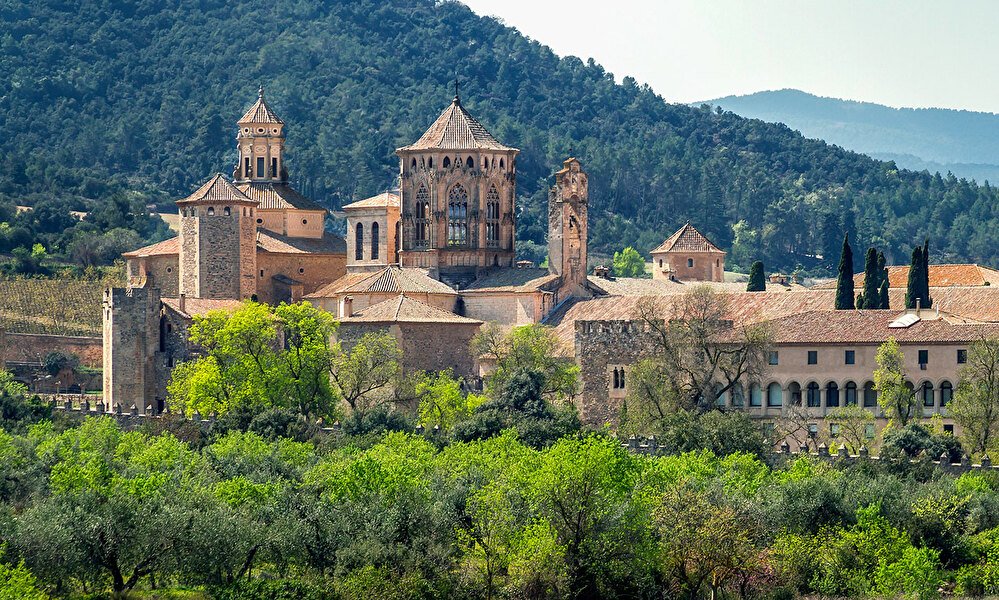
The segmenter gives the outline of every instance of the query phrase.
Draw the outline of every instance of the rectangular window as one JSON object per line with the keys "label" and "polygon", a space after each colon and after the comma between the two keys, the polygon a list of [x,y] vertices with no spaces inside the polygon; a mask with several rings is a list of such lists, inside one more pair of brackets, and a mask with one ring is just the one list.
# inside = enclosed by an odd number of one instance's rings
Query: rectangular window
{"label": "rectangular window", "polygon": [[952,424],[945,424],[943,427],[945,433],[952,434],[953,436],[954,430],[954,425]]}
{"label": "rectangular window", "polygon": [[845,365],[855,365],[855,350],[845,350]]}
{"label": "rectangular window", "polygon": [[817,351],[813,350],[809,350],[807,356],[807,364],[812,365],[817,365]]}
{"label": "rectangular window", "polygon": [[817,436],[818,432],[818,425],[813,423],[809,423],[807,427],[808,431],[808,435],[813,438]]}
{"label": "rectangular window", "polygon": [[750,388],[750,406],[755,407],[760,407],[762,404],[762,391],[761,387],[757,384],[752,384]]}
{"label": "rectangular window", "polygon": [[258,157],[256,163],[256,170],[255,177],[265,177],[265,159],[262,157]]}
{"label": "rectangular window", "polygon": [[271,170],[270,177],[277,178],[278,174],[278,162],[277,158],[271,158]]}
{"label": "rectangular window", "polygon": [[957,364],[967,364],[967,349],[957,349]]}
{"label": "rectangular window", "polygon": [[924,365],[928,364],[928,350],[918,350],[918,361],[920,365]]}
{"label": "rectangular window", "polygon": [[830,423],[830,435],[834,438],[839,436],[840,432],[840,424],[836,423]]}
{"label": "rectangular window", "polygon": [[246,157],[244,161],[244,177],[252,177],[251,169],[251,165],[250,158]]}
{"label": "rectangular window", "polygon": [[864,435],[866,439],[874,439],[876,431],[874,424],[865,424]]}
{"label": "rectangular window", "polygon": [[772,366],[775,366],[779,364],[779,356],[778,351],[769,351],[768,364]]}

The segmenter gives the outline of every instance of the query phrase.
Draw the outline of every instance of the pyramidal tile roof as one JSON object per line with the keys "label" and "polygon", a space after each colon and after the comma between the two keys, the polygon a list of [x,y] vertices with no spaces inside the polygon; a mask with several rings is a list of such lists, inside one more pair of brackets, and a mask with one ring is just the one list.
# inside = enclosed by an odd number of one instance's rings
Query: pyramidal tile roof
{"label": "pyramidal tile roof", "polygon": [[439,323],[481,325],[481,321],[458,315],[452,312],[437,308],[401,294],[396,297],[370,306],[349,317],[342,318],[342,322],[366,322],[385,323],[389,322],[408,323]]}
{"label": "pyramidal tile roof", "polygon": [[327,211],[326,208],[304,196],[285,183],[265,182],[244,182],[235,186],[250,199],[259,202],[259,209],[293,209],[319,211]]}
{"label": "pyramidal tile roof", "polygon": [[688,222],[666,240],[658,247],[650,252],[657,253],[674,251],[693,252],[718,253],[724,254],[725,252],[718,248],[713,244],[702,234]]}
{"label": "pyramidal tile roof", "polygon": [[253,203],[256,201],[250,199],[231,183],[221,174],[217,173],[200,187],[193,193],[184,199],[177,201],[177,204],[186,204],[200,202],[210,202]]}
{"label": "pyramidal tile roof", "polygon": [[180,250],[180,237],[177,236],[160,242],[145,246],[135,250],[123,253],[123,256],[127,258],[141,258],[155,256],[161,256],[178,255]]}
{"label": "pyramidal tile roof", "polygon": [[423,293],[457,295],[454,290],[446,284],[430,277],[425,270],[414,268],[401,268],[397,266],[389,266],[374,272],[348,273],[306,297],[313,298],[326,298],[345,293]]}
{"label": "pyramidal tile roof", "polygon": [[354,202],[343,206],[343,209],[367,208],[390,207],[399,207],[401,201],[399,195],[393,192],[385,192],[375,196]]}
{"label": "pyramidal tile roof", "polygon": [[414,150],[474,150],[478,149],[499,150],[517,150],[499,142],[486,130],[484,126],[468,113],[461,104],[459,99],[456,95],[452,102],[441,114],[425,133],[414,144],[398,149],[403,151]]}
{"label": "pyramidal tile roof", "polygon": [[237,123],[240,124],[282,124],[284,123],[267,105],[264,99],[263,87],[258,90],[258,99],[242,117]]}

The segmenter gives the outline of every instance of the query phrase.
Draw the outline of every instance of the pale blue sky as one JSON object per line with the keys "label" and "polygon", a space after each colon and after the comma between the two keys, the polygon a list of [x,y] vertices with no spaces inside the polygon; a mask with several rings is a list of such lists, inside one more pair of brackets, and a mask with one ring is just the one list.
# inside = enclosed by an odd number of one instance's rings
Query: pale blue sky
{"label": "pale blue sky", "polygon": [[479,14],[495,16],[563,56],[592,57],[620,80],[626,74],[649,84],[669,101],[686,102],[771,89],[794,88],[825,96],[869,101],[895,106],[938,107],[999,112],[999,0],[630,0],[565,2],[545,0],[461,0]]}

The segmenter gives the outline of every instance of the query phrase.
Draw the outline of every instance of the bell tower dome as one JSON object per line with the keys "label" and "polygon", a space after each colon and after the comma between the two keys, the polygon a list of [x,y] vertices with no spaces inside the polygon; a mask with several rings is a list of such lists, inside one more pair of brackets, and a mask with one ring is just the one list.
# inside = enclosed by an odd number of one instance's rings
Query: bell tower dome
{"label": "bell tower dome", "polygon": [[287,173],[284,167],[282,154],[285,140],[283,129],[284,123],[267,105],[264,98],[264,90],[261,86],[258,91],[258,99],[238,121],[237,145],[239,160],[233,174],[234,182],[239,183],[268,182],[287,182]]}

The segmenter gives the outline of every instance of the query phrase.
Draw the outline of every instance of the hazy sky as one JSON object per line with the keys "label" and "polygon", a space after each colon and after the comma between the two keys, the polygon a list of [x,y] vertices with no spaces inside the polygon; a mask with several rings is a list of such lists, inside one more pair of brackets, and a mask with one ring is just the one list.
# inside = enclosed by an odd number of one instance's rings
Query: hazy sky
{"label": "hazy sky", "polygon": [[771,89],[794,88],[825,96],[870,101],[894,106],[951,108],[999,112],[999,0],[577,0],[573,2],[544,0],[461,0],[479,14],[495,16],[563,56],[593,57],[619,80],[627,74],[649,84],[669,101],[688,102]]}

